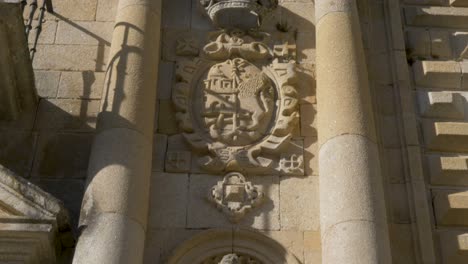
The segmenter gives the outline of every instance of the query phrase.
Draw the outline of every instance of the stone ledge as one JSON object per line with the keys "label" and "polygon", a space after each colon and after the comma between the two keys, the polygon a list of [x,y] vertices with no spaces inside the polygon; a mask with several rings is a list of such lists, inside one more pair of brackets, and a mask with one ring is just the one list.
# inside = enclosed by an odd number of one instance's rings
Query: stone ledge
{"label": "stone ledge", "polygon": [[426,147],[430,148],[428,149],[441,151],[468,152],[468,123],[464,122],[435,122],[428,120],[423,120],[423,130]]}
{"label": "stone ledge", "polygon": [[453,157],[433,155],[430,155],[427,157],[429,166],[430,174],[430,178],[431,184],[440,185],[467,186],[468,186],[468,157],[459,157],[457,156]]}
{"label": "stone ledge", "polygon": [[434,207],[436,219],[436,224],[440,226],[468,226],[468,191],[456,190],[433,190],[434,203]]}
{"label": "stone ledge", "polygon": [[447,7],[404,7],[405,20],[408,25],[419,26],[448,27],[446,28],[468,28],[468,15],[465,8]]}

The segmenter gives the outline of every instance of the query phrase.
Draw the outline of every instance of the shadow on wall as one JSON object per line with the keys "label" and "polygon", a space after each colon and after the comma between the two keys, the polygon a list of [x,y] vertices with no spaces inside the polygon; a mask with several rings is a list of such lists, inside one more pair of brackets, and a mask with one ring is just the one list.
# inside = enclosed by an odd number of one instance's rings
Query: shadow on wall
{"label": "shadow on wall", "polygon": [[[51,92],[44,92],[44,98],[40,98],[39,103],[31,109],[26,109],[17,120],[5,122],[0,120],[0,164],[19,175],[27,179],[63,201],[71,216],[72,226],[75,232],[79,215],[87,171],[89,155],[91,150],[97,116],[100,104],[100,92],[95,91],[102,90],[103,84],[100,77],[105,66],[105,46],[111,46],[109,42],[58,13],[51,15],[77,29],[81,32],[97,40],[97,55],[95,59],[95,69],[82,71],[61,71],[60,66],[53,67],[54,62],[65,58],[55,57],[48,59],[51,63],[50,71],[36,71],[36,88]],[[57,96],[57,90],[62,84],[68,92]],[[41,75],[45,72],[49,72],[55,75]],[[38,49],[37,53],[41,54],[41,49]],[[53,48],[53,44],[48,46]]]}

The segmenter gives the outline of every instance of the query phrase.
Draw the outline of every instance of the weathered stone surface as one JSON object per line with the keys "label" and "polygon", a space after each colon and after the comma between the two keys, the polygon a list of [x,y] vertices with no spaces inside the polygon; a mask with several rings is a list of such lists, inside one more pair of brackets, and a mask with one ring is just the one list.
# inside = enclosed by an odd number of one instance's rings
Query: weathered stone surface
{"label": "weathered stone surface", "polygon": [[89,71],[75,72],[66,72],[62,72],[58,89],[57,98],[70,98],[77,99],[75,98],[86,99],[100,99],[103,88],[104,83],[105,73]]}
{"label": "weathered stone surface", "polygon": [[38,52],[36,54],[33,64],[34,69],[41,70],[53,70],[76,71],[84,71],[88,70],[95,71],[103,71],[104,67],[107,62],[107,51],[105,46],[67,45],[38,45]]}
{"label": "weathered stone surface", "polygon": [[35,71],[35,82],[38,95],[39,96],[45,98],[54,98],[58,95],[57,94],[61,72],[57,71]]}
{"label": "weathered stone surface", "polygon": [[162,1],[162,27],[166,29],[167,28],[176,29],[190,29],[192,9],[192,1],[188,0],[173,0],[169,1]]}
{"label": "weathered stone surface", "polygon": [[269,176],[259,177],[248,179],[265,194],[265,201],[262,206],[248,213],[238,225],[233,225],[214,207],[207,201],[207,197],[212,186],[214,186],[221,178],[217,176],[198,174],[190,174],[189,199],[187,221],[187,228],[194,228],[220,227],[243,226],[251,227],[262,230],[280,230],[279,213],[279,184],[277,176]]}
{"label": "weathered stone surface", "polygon": [[176,134],[178,132],[178,128],[176,120],[175,113],[174,109],[170,100],[159,100],[159,110],[158,115],[159,113],[158,122],[158,133],[172,135],[172,134]]}
{"label": "weathered stone surface", "polygon": [[34,150],[36,145],[37,137],[36,133],[16,131],[14,130],[7,130],[3,131],[0,131],[0,162],[1,166],[5,167],[21,176],[27,178],[31,170],[32,163],[34,156]]}
{"label": "weathered stone surface", "polygon": [[280,4],[281,14],[281,20],[278,22],[281,23],[292,31],[296,30],[299,32],[314,32],[315,12],[314,3],[310,2],[284,2]]}
{"label": "weathered stone surface", "polygon": [[164,228],[185,228],[187,216],[186,218],[188,199],[188,174],[163,173],[157,172],[153,172],[151,183],[151,190],[149,216],[149,229]]}
{"label": "weathered stone surface", "polygon": [[304,178],[286,177],[282,176],[280,183],[280,200],[281,208],[280,206],[281,230],[304,230],[317,231],[319,228],[319,186],[318,177],[308,177]]}
{"label": "weathered stone surface", "polygon": [[164,229],[152,229],[148,230],[146,235],[145,250],[144,264],[152,264],[161,262],[167,260],[178,246],[193,236],[201,232],[201,230],[190,229],[176,228],[166,228]]}
{"label": "weathered stone surface", "polygon": [[35,163],[32,172],[32,177],[70,179],[72,178],[85,179],[86,175],[93,136],[91,133],[81,133],[77,134],[67,133],[44,133],[39,136],[35,158]]}
{"label": "weathered stone surface", "polygon": [[161,61],[159,67],[158,83],[158,87],[157,98],[161,100],[170,100],[171,96],[172,88],[174,80],[174,72],[175,66],[173,62],[167,62]]}
{"label": "weathered stone surface", "polygon": [[390,206],[390,213],[389,217],[392,223],[401,224],[407,224],[411,222],[410,210],[408,202],[409,197],[407,191],[407,187],[404,183],[402,184],[390,184],[388,188],[390,196],[389,202]]}
{"label": "weathered stone surface", "polygon": [[459,190],[433,190],[434,202],[434,206],[436,221],[437,225],[442,226],[468,226],[468,192]]}
{"label": "weathered stone surface", "polygon": [[317,125],[316,123],[317,109],[315,105],[306,104],[302,104],[300,107],[301,117],[301,136],[308,137],[312,137],[317,135]]}
{"label": "weathered stone surface", "polygon": [[416,261],[415,251],[414,247],[414,243],[412,231],[412,226],[409,224],[390,224],[389,229],[390,240],[392,251],[392,259],[393,263],[415,263]]}
{"label": "weathered stone surface", "polygon": [[154,134],[153,145],[152,166],[152,171],[163,172],[164,170],[165,158],[167,147],[167,135],[159,134]]}
{"label": "weathered stone surface", "polygon": [[431,184],[440,185],[467,186],[468,186],[468,157],[464,156],[448,156],[428,155],[428,162],[430,174],[430,178]]}
{"label": "weathered stone surface", "polygon": [[96,16],[96,21],[114,21],[115,19],[118,2],[118,0],[98,0]]}
{"label": "weathered stone surface", "polygon": [[41,99],[38,110],[38,114],[36,122],[35,128],[41,130],[46,130],[89,131],[94,129],[96,121],[96,119],[100,104],[99,100],[86,100],[64,99]]}
{"label": "weathered stone surface", "polygon": [[114,24],[113,22],[90,22],[84,21],[82,22],[70,23],[66,21],[59,21],[56,35],[55,44],[94,45],[103,45],[110,46],[110,43],[112,35]]}
{"label": "weathered stone surface", "polygon": [[[73,20],[77,21],[84,20],[95,20],[96,14],[97,0],[62,0],[53,3],[54,10],[57,15],[56,16],[60,18],[63,17],[69,20]],[[46,16],[50,19],[53,19],[55,17],[52,15]]]}
{"label": "weathered stone surface", "polygon": [[[55,42],[57,27],[58,22],[53,20],[44,20],[42,24],[42,27],[40,35],[38,39],[38,44],[52,44]],[[29,35],[28,41],[30,45],[31,44],[34,43],[36,35],[36,27],[38,23],[38,20],[35,20],[32,25],[33,27]]]}
{"label": "weathered stone surface", "polygon": [[321,247],[320,232],[316,231],[305,231],[304,234],[304,263],[307,264],[322,263],[321,254]]}
{"label": "weathered stone surface", "polygon": [[452,52],[450,40],[450,34],[448,31],[438,30],[430,30],[429,33],[430,33],[431,43],[431,54],[433,58],[441,59],[444,58],[451,58],[452,56]]}
{"label": "weathered stone surface", "polygon": [[305,263],[303,259],[306,252],[305,249],[305,243],[304,232],[300,231],[286,231],[282,230],[280,231],[266,231],[261,233],[274,240],[281,244],[288,252],[294,254],[298,259],[301,263]]}
{"label": "weathered stone surface", "polygon": [[462,77],[460,63],[453,61],[418,61],[413,64],[413,70],[415,82],[416,85],[428,87],[446,88],[455,89],[461,89],[461,79]]}
{"label": "weathered stone surface", "polygon": [[406,32],[406,46],[408,50],[410,56],[417,56],[428,57],[431,53],[431,41],[429,33],[429,31],[424,29],[418,29],[408,29]]}

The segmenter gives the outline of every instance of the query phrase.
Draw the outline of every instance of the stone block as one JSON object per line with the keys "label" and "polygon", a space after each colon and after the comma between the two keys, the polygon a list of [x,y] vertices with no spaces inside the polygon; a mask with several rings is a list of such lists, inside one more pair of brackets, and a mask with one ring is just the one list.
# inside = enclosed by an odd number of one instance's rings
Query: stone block
{"label": "stone block", "polygon": [[105,73],[99,72],[88,71],[76,72],[68,72],[62,72],[58,90],[57,98],[90,99],[100,99],[101,95],[104,85]]}
{"label": "stone block", "polygon": [[167,135],[160,134],[156,134],[154,135],[153,144],[152,165],[152,171],[163,172],[164,170],[165,157],[167,148]]}
{"label": "stone block", "polygon": [[49,19],[64,18],[68,20],[75,21],[83,21],[81,20],[91,21],[95,20],[96,16],[97,0],[63,0],[59,1],[53,2],[53,4],[55,15],[51,15],[47,16]]}
{"label": "stone block", "polygon": [[278,176],[266,176],[251,178],[247,178],[247,181],[251,181],[253,185],[260,189],[265,194],[265,201],[260,205],[245,215],[245,217],[237,224],[232,224],[224,214],[215,207],[212,203],[208,201],[208,195],[212,187],[216,185],[223,178],[217,176],[201,174],[190,174],[189,200],[187,220],[187,228],[203,228],[226,227],[249,227],[261,230],[280,230],[279,213],[279,180]]}
{"label": "stone block", "polygon": [[452,41],[454,57],[458,59],[459,60],[468,59],[468,44],[467,46],[468,40],[468,32],[455,32],[452,36]]}
{"label": "stone block", "polygon": [[175,67],[174,62],[168,62],[160,61],[159,66],[159,70],[157,92],[157,98],[161,100],[170,100],[171,98],[172,87],[174,84],[174,71]]}
{"label": "stone block", "polygon": [[448,28],[467,28],[468,22],[468,16],[466,16],[466,11],[464,8],[446,7],[439,7],[435,6],[429,7],[416,7],[412,6],[410,7],[404,7],[404,11],[405,19],[407,24],[413,26],[439,27]]}
{"label": "stone block", "polygon": [[305,175],[318,175],[319,171],[318,166],[318,139],[315,137],[305,137],[304,140],[304,155],[305,171]]}
{"label": "stone block", "polygon": [[441,249],[442,263],[459,264],[464,264],[468,262],[468,233],[463,231],[439,230],[438,235]]}
{"label": "stone block", "polygon": [[208,32],[206,31],[191,30],[169,29],[165,29],[162,33],[162,45],[161,50],[162,56],[162,60],[167,61],[174,61],[181,58],[177,53],[177,41],[184,41],[192,47],[198,51],[206,41],[206,39]]}
{"label": "stone block", "polygon": [[388,53],[380,53],[376,54],[370,54],[368,61],[368,68],[370,80],[380,85],[389,85],[393,83],[393,77],[391,74],[392,70],[390,68],[390,64],[385,62],[390,58]]}
{"label": "stone block", "polygon": [[434,204],[434,208],[437,226],[468,226],[468,191],[456,190],[433,190]]}
{"label": "stone block", "polygon": [[181,29],[190,29],[192,9],[192,0],[166,0],[162,2],[162,28]]}
{"label": "stone block", "polygon": [[381,118],[382,122],[380,123],[381,127],[381,138],[383,142],[384,147],[389,148],[396,148],[400,147],[401,144],[400,139],[400,135],[398,126],[398,122],[395,115],[384,115],[386,116],[381,116]]}
{"label": "stone block", "polygon": [[301,63],[309,63],[314,64],[315,62],[316,55],[315,40],[315,33],[313,32],[298,32],[296,36],[297,57],[297,61]]}
{"label": "stone block", "polygon": [[38,113],[35,128],[41,130],[51,130],[84,131],[90,131],[95,128],[96,118],[99,111],[100,101],[98,100],[86,100],[64,99],[49,99],[51,100],[41,99],[38,109]]}
{"label": "stone block", "polygon": [[392,252],[392,259],[393,263],[417,263],[415,254],[414,241],[414,235],[412,232],[412,226],[409,224],[389,224],[389,233],[390,241]]}
{"label": "stone block", "polygon": [[449,41],[451,40],[449,31],[437,30],[430,30],[429,33],[430,33],[431,43],[431,54],[433,58],[441,59],[442,58],[451,58],[452,56],[451,42]]}
{"label": "stone block", "polygon": [[[463,90],[468,90],[468,61],[464,60],[465,61],[461,62],[462,78],[461,86]],[[467,46],[468,48],[468,45]]]}
{"label": "stone block", "polygon": [[[42,24],[42,27],[40,35],[38,39],[38,44],[53,44],[55,41],[56,34],[57,28],[57,21],[51,20],[44,20]],[[36,35],[36,28],[38,21],[39,20],[34,20],[32,25],[33,29],[30,33],[28,38],[28,42],[31,44],[34,43]]]}
{"label": "stone block", "polygon": [[468,7],[468,1],[466,0],[450,0],[450,4],[451,6],[460,7]]}
{"label": "stone block", "polygon": [[57,71],[35,71],[35,83],[38,95],[41,97],[46,98],[55,98],[57,95],[58,88],[61,72]]}
{"label": "stone block", "polygon": [[298,77],[297,88],[299,95],[300,104],[316,104],[316,92],[315,69],[315,64],[309,63],[303,63],[297,65],[297,75]]}
{"label": "stone block", "polygon": [[321,254],[321,241],[320,232],[318,231],[305,231],[304,234],[304,263],[307,264],[311,264],[322,263]]}
{"label": "stone block", "polygon": [[37,147],[32,174],[32,178],[64,178],[69,179],[73,178],[78,179],[85,179],[87,174],[88,164],[93,138],[93,133],[44,133],[39,135]]}
{"label": "stone block", "polygon": [[377,100],[378,101],[377,108],[381,114],[386,115],[394,115],[395,113],[395,108],[394,101],[395,99],[394,90],[392,86],[383,85],[379,85],[376,90]]}
{"label": "stone block", "polygon": [[423,131],[424,135],[425,143],[428,148],[432,150],[449,151],[455,152],[456,151],[468,151],[468,123],[452,122],[432,122],[424,119],[423,124]]}
{"label": "stone block", "polygon": [[420,86],[440,88],[460,89],[461,85],[461,68],[459,62],[451,61],[417,61],[413,66],[414,80],[416,85]]}
{"label": "stone block", "polygon": [[318,177],[311,176],[304,178],[287,177],[283,176],[280,181],[280,212],[281,230],[303,230],[317,231],[319,228],[319,182]]}
{"label": "stone block", "polygon": [[33,64],[34,69],[39,70],[52,70],[75,71],[84,71],[88,70],[95,71],[103,71],[104,67],[107,62],[107,49],[103,46],[68,45],[38,45],[37,50]]}
{"label": "stone block", "polygon": [[98,0],[96,15],[96,21],[114,21],[117,12],[118,0]]}
{"label": "stone block", "polygon": [[387,148],[383,151],[385,151],[384,160],[382,160],[382,168],[383,173],[387,175],[390,184],[400,184],[406,182],[405,175],[405,170],[402,158],[403,154],[402,149],[398,148]]}
{"label": "stone block", "polygon": [[158,120],[158,133],[171,135],[174,134],[178,133],[178,125],[176,120],[174,108],[171,100],[159,100],[159,111],[157,114],[159,115]]}
{"label": "stone block", "polygon": [[286,249],[288,253],[292,253],[302,264],[304,262],[303,258],[304,254],[304,235],[302,231],[286,231],[283,230],[279,231],[270,231],[260,232],[264,235],[272,239],[277,242]]}
{"label": "stone block", "polygon": [[87,21],[75,22],[71,23],[66,21],[59,21],[57,31],[55,42],[57,44],[89,45],[103,45],[110,46],[114,24],[113,22],[91,22]]}
{"label": "stone block", "polygon": [[389,192],[390,202],[391,206],[390,208],[391,214],[390,216],[392,223],[401,224],[407,224],[411,223],[411,219],[410,210],[408,202],[409,197],[407,191],[407,185],[404,183],[400,184],[390,184],[388,188]]}
{"label": "stone block", "polygon": [[429,168],[430,176],[430,180],[431,184],[438,185],[467,186],[468,186],[468,157],[452,156],[448,156],[428,155],[427,160]]}
{"label": "stone block", "polygon": [[314,3],[285,2],[280,4],[281,18],[279,22],[285,26],[290,27],[290,31],[306,32],[315,33],[315,7]]}
{"label": "stone block", "polygon": [[0,132],[0,162],[1,166],[5,167],[23,177],[28,178],[30,172],[34,157],[34,150],[36,145],[37,137],[35,133],[10,130],[4,130]]}
{"label": "stone block", "polygon": [[316,118],[317,110],[315,105],[307,104],[303,104],[301,105],[300,106],[300,120],[301,132],[301,136],[308,137],[312,137],[317,135],[316,122]]}
{"label": "stone block", "polygon": [[423,117],[436,118],[463,119],[464,119],[465,115],[464,99],[461,95],[457,93],[445,92],[429,92],[427,93],[421,92],[418,93],[420,112]]}
{"label": "stone block", "polygon": [[166,228],[162,229],[151,229],[147,231],[146,237],[144,259],[143,264],[165,263],[171,255],[177,248],[180,245],[185,241],[189,239],[202,231],[203,230],[193,230],[177,228]]}
{"label": "stone block", "polygon": [[203,9],[200,5],[200,1],[198,0],[190,0],[192,3],[191,24],[191,28],[193,29],[200,30],[213,31],[216,29],[215,28],[208,16],[205,14]]}
{"label": "stone block", "polygon": [[186,225],[186,218],[188,199],[188,174],[179,174],[171,173],[153,172],[151,180],[150,202],[149,217],[149,221],[148,225],[150,229],[161,228],[184,228]]}

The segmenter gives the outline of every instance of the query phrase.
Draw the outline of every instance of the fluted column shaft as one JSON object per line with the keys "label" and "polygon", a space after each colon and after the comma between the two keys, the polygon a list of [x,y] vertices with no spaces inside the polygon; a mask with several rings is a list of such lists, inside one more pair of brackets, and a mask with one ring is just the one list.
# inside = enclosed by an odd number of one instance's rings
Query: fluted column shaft
{"label": "fluted column shaft", "polygon": [[97,132],[91,153],[88,174],[88,181],[82,205],[80,224],[83,231],[79,239],[73,264],[142,264],[148,213],[152,147],[159,55],[161,0],[120,0],[113,34],[105,86],[103,90],[102,109],[97,122]]}
{"label": "fluted column shaft", "polygon": [[316,0],[317,61],[317,83],[319,154],[320,196],[320,211],[322,250],[322,259],[324,264],[380,264],[391,263],[388,232],[379,158],[368,77],[356,4],[355,0]]}

